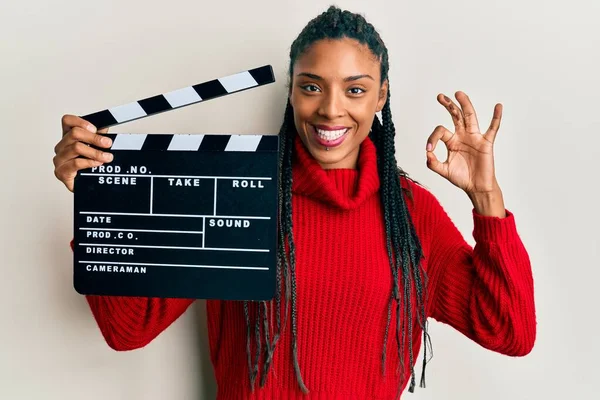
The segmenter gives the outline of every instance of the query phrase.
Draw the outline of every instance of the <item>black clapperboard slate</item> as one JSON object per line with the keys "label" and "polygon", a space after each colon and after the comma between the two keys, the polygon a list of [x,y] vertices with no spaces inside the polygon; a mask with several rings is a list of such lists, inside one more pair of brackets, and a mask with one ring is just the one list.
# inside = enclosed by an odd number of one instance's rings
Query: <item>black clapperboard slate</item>
{"label": "black clapperboard slate", "polygon": [[[276,242],[278,167],[278,135],[171,134],[142,134],[110,133],[113,144],[109,151],[114,155],[113,161],[102,166],[79,171],[75,179],[74,205],[74,287],[79,294],[102,295],[239,300],[266,300],[274,298],[276,283]],[[272,67],[268,65],[81,117],[99,129],[274,82]]]}

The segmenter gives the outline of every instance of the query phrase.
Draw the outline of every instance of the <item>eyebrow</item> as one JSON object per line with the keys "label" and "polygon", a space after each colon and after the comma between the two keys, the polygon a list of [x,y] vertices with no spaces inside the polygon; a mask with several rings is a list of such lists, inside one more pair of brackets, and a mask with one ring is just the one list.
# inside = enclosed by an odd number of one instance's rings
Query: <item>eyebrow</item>
{"label": "eyebrow", "polygon": [[[371,76],[367,74],[361,74],[357,75],[349,76],[345,78],[344,77],[344,82],[354,81],[358,80],[362,78],[368,78],[372,80],[374,80],[375,79]],[[303,76],[308,77],[315,80],[323,80],[323,78],[315,74],[304,72],[300,73],[298,73],[297,76]]]}

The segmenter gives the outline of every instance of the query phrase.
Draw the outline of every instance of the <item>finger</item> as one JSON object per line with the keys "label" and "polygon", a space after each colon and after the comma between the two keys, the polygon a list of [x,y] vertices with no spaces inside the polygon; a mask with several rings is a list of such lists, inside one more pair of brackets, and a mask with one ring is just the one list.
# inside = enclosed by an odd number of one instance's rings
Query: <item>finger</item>
{"label": "finger", "polygon": [[[78,141],[98,147],[105,148],[109,148],[112,144],[112,140],[108,137],[101,134],[103,130],[98,133],[93,133],[85,129],[77,127],[72,129],[71,140]],[[108,129],[105,130],[108,131]]]}
{"label": "finger", "polygon": [[436,156],[433,152],[427,152],[427,167],[431,170],[437,173],[441,176],[445,178],[449,177],[448,176],[448,165],[449,164],[440,162]]}
{"label": "finger", "polygon": [[102,148],[109,148],[112,144],[112,140],[108,137],[101,134],[93,133],[85,129],[76,127],[71,130],[70,136],[66,139],[68,143],[79,141],[91,145]]}
{"label": "finger", "polygon": [[477,117],[473,106],[468,96],[463,91],[458,91],[455,95],[461,106],[465,125],[466,132],[475,134],[479,134],[480,132]]}
{"label": "finger", "polygon": [[63,135],[67,134],[73,127],[79,127],[87,130],[93,133],[96,133],[97,128],[89,122],[79,117],[74,115],[67,114],[62,117],[61,121],[62,127],[62,131]]}
{"label": "finger", "polygon": [[434,151],[439,140],[442,140],[443,143],[447,143],[451,139],[453,135],[450,131],[443,126],[439,125],[434,130],[427,140],[426,151]]}
{"label": "finger", "polygon": [[55,176],[67,186],[72,188],[72,183],[77,175],[77,171],[84,169],[95,167],[102,165],[102,163],[98,161],[84,158],[75,158],[61,165],[55,169]]}
{"label": "finger", "polygon": [[96,149],[85,144],[77,141],[66,147],[54,157],[54,162],[55,168],[70,160],[81,156],[90,159],[98,161],[102,163],[107,163],[113,161],[113,156],[111,153]]}
{"label": "finger", "polygon": [[457,133],[464,131],[464,117],[460,108],[449,98],[443,94],[439,94],[437,98],[438,102],[444,106],[448,110],[452,117]]}
{"label": "finger", "polygon": [[490,126],[484,135],[486,139],[493,143],[494,143],[497,133],[500,127],[502,117],[503,107],[501,103],[495,105],[493,117],[491,121]]}
{"label": "finger", "polygon": [[74,127],[66,134],[63,137],[57,144],[54,149],[55,154],[58,155],[63,152],[65,148],[76,142],[81,142],[103,148],[109,148],[112,144],[112,140],[109,138],[99,134],[93,133],[85,129],[78,127]]}

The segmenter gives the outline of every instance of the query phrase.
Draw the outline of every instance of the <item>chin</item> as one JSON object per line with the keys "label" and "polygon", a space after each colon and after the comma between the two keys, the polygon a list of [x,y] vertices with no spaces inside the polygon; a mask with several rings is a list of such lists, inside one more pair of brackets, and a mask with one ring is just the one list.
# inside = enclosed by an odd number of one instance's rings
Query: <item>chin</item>
{"label": "chin", "polygon": [[310,153],[316,161],[320,164],[323,169],[345,168],[349,168],[353,169],[356,168],[357,154],[351,154],[354,152],[348,150],[345,145],[327,150],[323,146],[310,144],[307,147]]}

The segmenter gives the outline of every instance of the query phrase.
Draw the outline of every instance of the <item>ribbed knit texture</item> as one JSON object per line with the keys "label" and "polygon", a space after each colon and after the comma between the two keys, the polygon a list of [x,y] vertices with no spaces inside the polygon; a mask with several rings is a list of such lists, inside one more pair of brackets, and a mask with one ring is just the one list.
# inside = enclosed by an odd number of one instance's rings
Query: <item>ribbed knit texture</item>
{"label": "ribbed knit texture", "polygon": [[[298,351],[301,370],[310,395],[303,395],[298,388],[291,361],[291,323],[290,319],[277,346],[266,386],[251,393],[249,387],[246,352],[246,326],[241,302],[207,300],[210,353],[218,386],[218,400],[262,399],[268,400],[316,399],[321,400],[394,399],[400,385],[395,331],[396,319],[393,311],[387,348],[386,377],[382,376],[381,360],[388,302],[392,287],[379,194],[375,147],[368,138],[362,143],[357,169],[323,170],[296,138],[296,157],[294,161],[292,203],[297,272]],[[485,348],[510,356],[523,356],[532,349],[537,334],[532,275],[529,257],[517,232],[514,215],[508,209],[506,218],[480,216],[473,210],[475,248],[470,247],[434,196],[421,186],[404,179],[402,185],[413,190],[414,201],[406,199],[425,255],[424,265],[429,277],[429,296],[426,308],[429,316],[456,329]],[[194,300],[87,296],[88,302],[105,339],[113,349],[129,350],[145,346],[181,315]],[[418,354],[423,334],[415,320],[413,337],[414,355]],[[408,351],[405,355],[406,376],[409,376]],[[421,360],[416,360],[416,373],[420,373]],[[256,307],[250,307],[251,318],[256,315]],[[404,391],[408,380],[401,383]],[[436,379],[428,375],[428,383]]]}

